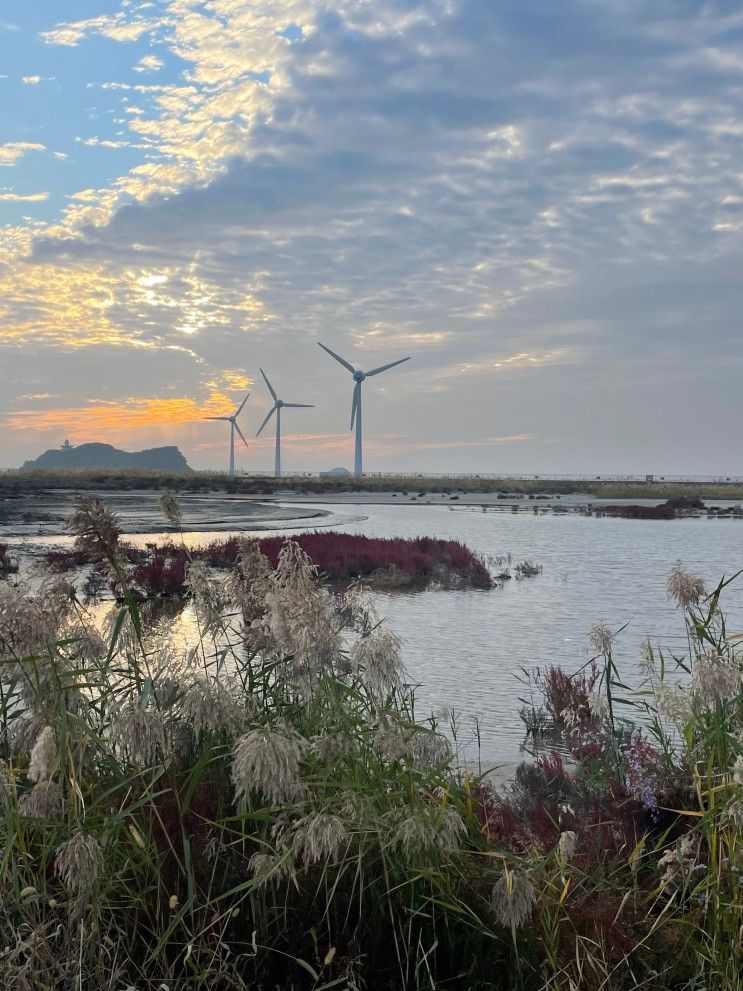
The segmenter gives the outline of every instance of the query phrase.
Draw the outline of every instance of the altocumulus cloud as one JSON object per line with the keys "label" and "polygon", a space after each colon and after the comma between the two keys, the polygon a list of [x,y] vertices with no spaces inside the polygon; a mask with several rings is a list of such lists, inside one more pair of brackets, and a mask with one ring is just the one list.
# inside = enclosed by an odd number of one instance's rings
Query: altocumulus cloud
{"label": "altocumulus cloud", "polygon": [[[410,434],[399,438],[399,459],[426,467],[589,467],[682,470],[726,469],[733,435],[725,425],[743,412],[731,386],[741,363],[737,319],[743,197],[739,164],[743,14],[738,3],[651,2],[428,0],[414,6],[396,0],[245,4],[242,0],[171,0],[155,8],[134,8],[52,27],[43,35],[49,45],[95,46],[100,36],[125,45],[145,38],[186,65],[180,80],[146,86],[140,73],[124,85],[126,138],[142,157],[140,163],[98,190],[75,191],[59,223],[30,235],[14,232],[18,249],[2,275],[14,288],[3,321],[14,342],[32,333],[64,345],[156,349],[165,377],[176,350],[192,356],[192,392],[207,398],[215,370],[265,361],[306,382],[305,392],[336,396],[342,410],[318,410],[317,430],[329,435],[346,415],[347,395],[335,369],[305,355],[318,336],[356,354],[415,349],[416,360],[370,404],[370,430],[397,436],[403,419]],[[43,286],[54,284],[57,305],[68,284],[76,299],[61,306],[79,317],[75,331],[66,331],[43,299]],[[727,412],[711,446],[688,395],[703,399],[711,416]],[[495,465],[477,445],[491,438]],[[395,451],[379,448],[385,464],[395,466]],[[508,445],[508,465],[498,438],[524,439]],[[704,465],[696,443],[705,435]]]}

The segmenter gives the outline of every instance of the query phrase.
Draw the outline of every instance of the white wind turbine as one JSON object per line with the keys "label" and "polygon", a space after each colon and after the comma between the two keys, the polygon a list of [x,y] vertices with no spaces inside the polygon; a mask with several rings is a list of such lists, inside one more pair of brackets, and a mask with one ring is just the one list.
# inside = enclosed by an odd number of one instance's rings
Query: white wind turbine
{"label": "white wind turbine", "polygon": [[359,476],[363,473],[362,468],[362,385],[365,379],[383,372],[409,360],[411,356],[406,357],[376,368],[366,373],[355,368],[348,362],[323,344],[318,341],[318,345],[349,371],[353,376],[355,383],[353,394],[351,417],[351,430],[356,424],[354,474]]}
{"label": "white wind turbine", "polygon": [[265,418],[255,436],[258,437],[274,413],[276,413],[275,461],[275,477],[281,476],[281,410],[285,408],[315,408],[310,404],[286,403],[279,398],[267,377],[263,369],[259,369],[268,389],[274,401],[274,405]]}
{"label": "white wind turbine", "polygon": [[248,392],[235,413],[230,416],[207,417],[203,419],[226,421],[230,422],[230,438],[229,461],[229,475],[234,477],[235,471],[235,433],[236,431],[247,448],[249,446],[236,421],[246,402],[250,395]]}

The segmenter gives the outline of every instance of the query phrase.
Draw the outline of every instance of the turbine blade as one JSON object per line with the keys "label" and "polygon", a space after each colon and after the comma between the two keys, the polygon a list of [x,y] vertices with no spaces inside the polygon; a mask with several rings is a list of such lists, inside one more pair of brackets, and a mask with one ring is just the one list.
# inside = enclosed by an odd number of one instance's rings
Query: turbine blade
{"label": "turbine blade", "polygon": [[314,408],[314,404],[305,404],[289,403],[285,403],[283,408]]}
{"label": "turbine blade", "polygon": [[243,434],[240,428],[237,423],[233,421],[233,425],[238,434],[242,440],[246,447],[249,447],[248,443]]}
{"label": "turbine blade", "polygon": [[232,418],[228,416],[214,416],[210,417],[205,417],[201,419],[208,420],[213,420],[228,421]]}
{"label": "turbine blade", "polygon": [[350,429],[353,429],[360,396],[361,382],[357,382],[354,388],[353,394],[352,405]]}
{"label": "turbine blade", "polygon": [[320,347],[324,350],[354,375],[356,369],[349,363],[344,359],[323,344],[319,342],[317,342]]}
{"label": "turbine blade", "polygon": [[263,378],[274,401],[277,401],[278,399],[277,395],[263,369],[259,369]]}
{"label": "turbine blade", "polygon": [[410,360],[411,356],[406,357],[379,367],[372,370],[366,373],[366,378],[380,373],[391,368]]}
{"label": "turbine blade", "polygon": [[240,405],[234,415],[234,419],[239,415],[243,408],[246,402],[250,395],[250,392],[248,392]]}
{"label": "turbine blade", "polygon": [[272,407],[262,423],[259,429],[256,434],[256,437],[258,437],[276,410],[276,406]]}

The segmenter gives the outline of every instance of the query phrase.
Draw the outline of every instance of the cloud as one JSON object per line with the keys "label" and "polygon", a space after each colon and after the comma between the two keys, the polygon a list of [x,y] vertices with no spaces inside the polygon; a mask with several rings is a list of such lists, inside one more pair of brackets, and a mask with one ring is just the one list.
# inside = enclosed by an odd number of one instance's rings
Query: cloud
{"label": "cloud", "polygon": [[225,415],[233,412],[229,398],[214,392],[200,404],[190,397],[128,397],[117,401],[89,403],[78,407],[45,408],[41,410],[24,410],[5,415],[6,428],[36,434],[64,432],[73,442],[85,442],[95,438],[122,441],[155,427],[171,428],[202,421],[204,417]]}
{"label": "cloud", "polygon": [[150,72],[155,72],[162,68],[165,63],[155,55],[151,54],[142,57],[134,67],[134,71],[139,73]]}
{"label": "cloud", "polygon": [[228,392],[243,392],[251,387],[255,380],[243,372],[236,370],[222,372],[220,376],[220,388]]}
{"label": "cloud", "polygon": [[76,141],[88,147],[100,147],[112,149],[118,149],[132,146],[129,141],[119,140],[103,139],[96,136],[88,138],[75,137]]}
{"label": "cloud", "polygon": [[[162,7],[142,16],[141,8],[64,24],[41,35],[48,44],[75,45],[99,35],[124,42],[147,34],[170,46],[172,53],[191,67],[185,75],[190,85],[137,86],[124,82],[104,82],[103,88],[134,91],[150,98],[150,107],[124,107],[133,136],[138,143],[147,142],[152,156],[169,163],[165,167],[135,170],[121,178],[96,214],[89,212],[83,216],[98,224],[110,217],[120,202],[166,194],[194,183],[203,183],[218,173],[229,159],[244,152],[250,123],[270,112],[275,95],[285,90],[290,82],[281,67],[289,62],[295,43],[277,28],[277,23],[309,36],[313,13],[322,8],[318,0],[272,0],[248,11],[241,2],[223,0],[210,16],[192,9],[192,4],[183,0],[166,0]],[[147,54],[136,66],[155,69],[156,56]],[[77,225],[84,217],[76,214]]]}
{"label": "cloud", "polygon": [[372,442],[368,449],[377,454],[396,454],[429,451],[458,450],[473,448],[485,448],[527,444],[537,440],[536,436],[532,434],[515,434],[503,436],[490,436],[474,439],[466,436],[462,436],[446,441],[439,441],[423,442],[416,440],[406,442],[393,440]]}
{"label": "cloud", "polygon": [[49,192],[42,192],[23,194],[10,191],[0,191],[0,202],[27,202],[31,203],[38,202],[43,202],[49,199]]}
{"label": "cloud", "polygon": [[150,29],[147,20],[135,17],[131,19],[123,11],[113,15],[104,15],[59,25],[53,29],[41,33],[42,40],[49,45],[74,47],[87,37],[96,34],[123,43],[136,41]]}
{"label": "cloud", "polygon": [[[131,263],[122,272],[116,263],[84,263],[60,266],[51,262],[0,267],[0,343],[27,344],[33,341],[63,344],[75,349],[113,345],[122,348],[160,350],[171,348],[190,350],[189,341],[194,334],[238,323],[259,327],[271,318],[243,284],[227,288],[204,277],[193,262],[176,265],[149,267],[145,262]],[[0,194],[21,201],[33,201],[16,194]]]}
{"label": "cloud", "polygon": [[488,375],[492,377],[493,373],[507,372],[511,370],[526,370],[544,366],[563,364],[580,360],[580,353],[575,349],[559,348],[551,351],[539,353],[531,352],[523,352],[472,362],[465,361],[450,367],[443,367],[438,369],[434,376],[438,378],[460,378],[468,376],[475,376]]}
{"label": "cloud", "polygon": [[39,75],[28,75],[22,77],[22,83],[26,85],[37,85],[43,81],[45,81],[45,78]]}
{"label": "cloud", "polygon": [[[414,441],[405,441],[398,438],[382,439],[373,439],[365,441],[365,453],[380,456],[395,454],[407,454],[428,451],[439,451],[508,446],[529,444],[537,439],[533,434],[518,434],[507,436],[488,436],[474,440],[465,436],[461,436],[451,440],[426,442]],[[282,449],[293,451],[308,455],[327,454],[331,453],[348,454],[353,443],[353,437],[347,433],[321,435],[310,433],[287,433],[282,429]],[[273,451],[275,440],[270,434],[253,440],[250,444],[258,450]]]}
{"label": "cloud", "polygon": [[46,151],[45,145],[35,142],[10,142],[5,144],[0,144],[0,167],[9,167],[14,165],[25,155],[29,152],[36,151]]}
{"label": "cloud", "polygon": [[[687,209],[687,186],[717,196],[722,161],[715,177],[683,179],[684,153],[675,155],[676,170],[668,172],[664,134],[655,139],[648,125],[670,111],[684,114],[685,143],[708,139],[696,129],[709,110],[704,103],[693,109],[681,95],[658,93],[655,106],[645,98],[609,107],[612,89],[621,93],[641,64],[657,70],[664,50],[639,43],[648,18],[595,15],[580,27],[577,62],[584,60],[593,45],[608,55],[588,102],[568,89],[583,70],[560,61],[558,50],[521,20],[476,3],[424,5],[411,20],[400,4],[384,3],[370,19],[352,5],[339,4],[340,17],[321,19],[313,6],[290,5],[285,13],[303,24],[303,44],[291,46],[276,32],[279,10],[269,6],[244,35],[240,4],[224,2],[218,18],[192,14],[187,4],[168,4],[164,18],[152,21],[150,31],[169,30],[172,50],[191,63],[193,85],[168,87],[153,95],[151,108],[140,108],[131,127],[171,162],[139,167],[101,195],[100,204],[68,216],[74,226],[104,223],[123,198],[154,202],[142,215],[126,210],[112,222],[112,238],[128,233],[124,215],[169,231],[176,210],[204,234],[208,204],[214,208],[213,237],[227,216],[219,211],[229,195],[250,208],[242,225],[246,235],[261,213],[272,220],[263,247],[271,255],[271,239],[287,235],[282,210],[314,204],[317,220],[331,219],[324,238],[308,239],[316,252],[329,248],[315,267],[320,273],[334,251],[345,260],[349,278],[358,259],[356,229],[364,230],[365,245],[389,241],[420,256],[422,270],[434,270],[439,293],[449,277],[463,280],[456,291],[465,306],[445,308],[476,320],[494,319],[529,294],[569,280],[577,242],[585,256],[605,250],[604,230],[618,220],[628,238],[647,240],[648,227]],[[502,62],[494,62],[481,38],[510,34],[547,61],[537,71],[528,57],[521,65],[506,52]],[[154,200],[213,177],[211,187],[167,208]],[[252,148],[269,150],[248,165],[229,166],[229,157]],[[617,29],[629,59],[618,60],[608,47]],[[269,86],[244,77],[268,67],[272,74]],[[338,149],[350,140],[355,153],[318,155],[314,149]],[[333,85],[317,80],[319,64],[332,65]],[[366,39],[350,59],[349,39],[353,30]],[[298,252],[303,232],[299,222],[290,235]],[[505,85],[509,100],[483,96]],[[165,252],[172,246],[158,229],[157,242]],[[220,106],[239,119],[220,122]],[[391,144],[383,135],[390,127],[399,137]],[[555,81],[549,96],[538,80]],[[546,229],[562,232],[545,245]],[[400,68],[385,76],[386,59]],[[225,164],[232,170],[229,180],[219,178]],[[213,94],[207,87],[219,77],[220,90]],[[86,31],[95,32],[106,24],[90,22]],[[447,90],[435,89],[440,77],[448,80]],[[275,115],[269,126],[261,111]],[[714,116],[726,114],[723,100]],[[478,232],[468,246],[467,231]],[[314,298],[329,291],[320,285]]]}
{"label": "cloud", "polygon": [[97,202],[99,194],[96,190],[90,188],[78,191],[69,195],[70,199],[82,202]]}

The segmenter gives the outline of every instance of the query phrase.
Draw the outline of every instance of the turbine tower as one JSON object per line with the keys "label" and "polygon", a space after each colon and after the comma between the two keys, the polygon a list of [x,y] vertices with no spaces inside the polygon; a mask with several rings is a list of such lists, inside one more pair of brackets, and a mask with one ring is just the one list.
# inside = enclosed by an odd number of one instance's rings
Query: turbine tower
{"label": "turbine tower", "polygon": [[362,384],[366,378],[379,374],[409,360],[411,356],[406,357],[376,368],[367,373],[355,368],[348,362],[323,344],[318,342],[319,346],[351,373],[355,382],[353,394],[351,416],[351,430],[356,426],[355,441],[355,452],[354,475],[359,476],[363,473],[362,440]]}
{"label": "turbine tower", "polygon": [[275,460],[275,477],[281,476],[281,410],[284,408],[315,408],[310,404],[286,403],[280,399],[278,397],[263,369],[259,369],[274,402],[274,405],[265,418],[255,436],[258,437],[274,413],[276,413]]}
{"label": "turbine tower", "polygon": [[229,416],[206,417],[207,420],[213,420],[228,421],[230,425],[229,469],[229,475],[234,477],[235,471],[235,433],[236,431],[247,448],[249,446],[236,421],[246,402],[250,395],[248,392],[235,413]]}

